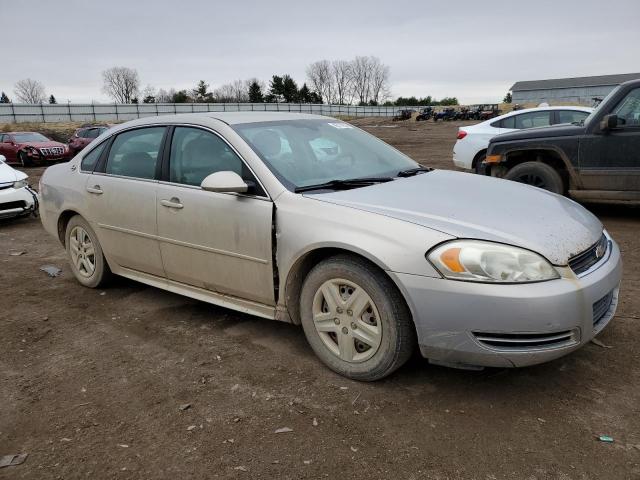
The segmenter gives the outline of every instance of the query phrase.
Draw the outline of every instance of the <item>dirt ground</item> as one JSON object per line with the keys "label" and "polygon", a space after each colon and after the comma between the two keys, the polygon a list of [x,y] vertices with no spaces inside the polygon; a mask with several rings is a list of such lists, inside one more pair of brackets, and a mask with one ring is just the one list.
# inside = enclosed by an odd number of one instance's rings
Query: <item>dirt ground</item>
{"label": "dirt ground", "polygon": [[[625,270],[618,315],[599,338],[609,349],[591,343],[572,355],[544,365],[522,369],[463,371],[433,366],[417,356],[389,379],[371,384],[352,382],[330,372],[312,355],[300,328],[247,316],[122,279],[103,290],[84,289],[73,278],[60,245],[43,231],[37,218],[0,223],[0,456],[24,452],[30,454],[24,464],[0,469],[0,479],[151,478],[192,479],[199,478],[546,479],[640,479],[640,331],[640,210],[621,206],[588,206],[600,217],[622,248]],[[385,120],[360,119],[353,121],[425,164],[451,169],[451,152],[456,130],[455,124],[411,123],[392,124]],[[45,264],[62,267],[62,275],[53,279],[38,269]],[[599,442],[596,435],[611,435],[615,443]],[[43,168],[27,171],[35,183]],[[285,426],[292,432],[274,433]]]}

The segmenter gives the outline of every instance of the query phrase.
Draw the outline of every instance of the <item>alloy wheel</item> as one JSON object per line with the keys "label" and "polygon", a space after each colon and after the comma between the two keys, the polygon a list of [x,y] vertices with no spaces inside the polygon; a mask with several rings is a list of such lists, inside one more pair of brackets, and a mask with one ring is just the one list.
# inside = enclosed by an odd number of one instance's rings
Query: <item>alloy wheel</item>
{"label": "alloy wheel", "polygon": [[325,346],[336,356],[345,362],[356,363],[363,362],[371,358],[379,349],[383,333],[379,314],[374,302],[364,289],[355,283],[344,279],[332,279],[323,283],[315,294],[313,302],[313,320],[315,328]]}
{"label": "alloy wheel", "polygon": [[87,231],[79,226],[75,226],[70,233],[70,249],[71,259],[78,272],[85,277],[90,277],[94,274],[96,267],[96,263],[95,248]]}

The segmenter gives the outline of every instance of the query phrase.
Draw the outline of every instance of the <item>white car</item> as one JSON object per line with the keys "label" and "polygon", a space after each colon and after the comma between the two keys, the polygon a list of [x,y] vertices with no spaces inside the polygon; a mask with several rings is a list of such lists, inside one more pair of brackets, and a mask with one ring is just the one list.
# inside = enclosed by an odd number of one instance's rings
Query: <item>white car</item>
{"label": "white car", "polygon": [[493,118],[475,125],[460,127],[457,136],[457,140],[453,150],[453,163],[460,168],[480,172],[490,139],[497,135],[522,129],[583,121],[593,110],[593,108],[576,106],[555,106],[517,110],[498,117]]}
{"label": "white car", "polygon": [[5,162],[5,157],[0,154],[0,219],[10,218],[29,214],[33,212],[37,209],[37,195],[28,185],[27,178],[29,177],[24,173],[14,169]]}

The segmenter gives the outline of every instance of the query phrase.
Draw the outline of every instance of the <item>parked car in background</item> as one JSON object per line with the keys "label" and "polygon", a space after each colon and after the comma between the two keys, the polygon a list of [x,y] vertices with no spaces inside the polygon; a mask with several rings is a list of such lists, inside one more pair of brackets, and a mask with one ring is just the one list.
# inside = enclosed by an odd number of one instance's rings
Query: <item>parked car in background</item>
{"label": "parked car in background", "polygon": [[530,128],[566,123],[578,122],[585,119],[594,109],[587,107],[568,107],[551,107],[524,109],[513,111],[499,117],[494,118],[475,125],[460,127],[458,131],[457,138],[453,151],[453,162],[457,167],[469,170],[473,170],[480,174],[490,139],[500,134]]}
{"label": "parked car in background", "polygon": [[77,129],[69,140],[68,145],[71,156],[75,155],[87,146],[92,141],[108,129],[109,125],[88,125]]}
{"label": "parked car in background", "polygon": [[487,174],[529,184],[560,194],[567,194],[575,199],[583,201],[627,201],[640,202],[640,79],[624,83],[612,91],[586,119],[576,119],[575,123],[505,134],[493,138],[490,142],[486,156]]}
{"label": "parked car in background", "polygon": [[41,215],[43,226],[66,247],[72,272],[81,284],[96,289],[113,273],[180,294],[247,313],[301,325],[313,351],[331,370],[358,380],[378,380],[400,367],[418,347],[432,363],[465,368],[482,366],[511,367],[530,365],[558,358],[586,344],[614,318],[622,269],[619,248],[596,217],[575,202],[534,188],[484,176],[425,168],[375,137],[339,120],[315,115],[269,112],[187,114],[139,119],[115,127],[68,163],[48,167],[41,179]]}
{"label": "parked car in background", "polygon": [[410,119],[414,110],[410,109],[399,109],[394,116],[393,115],[392,121],[402,121]]}
{"label": "parked car in background", "polygon": [[26,167],[31,166],[37,163],[50,163],[69,159],[69,150],[68,146],[62,143],[54,141],[37,132],[7,132],[5,133],[0,133],[0,154],[4,155],[7,164],[16,164]]}
{"label": "parked car in background", "polygon": [[0,154],[0,219],[24,216],[36,211],[37,207],[37,195],[28,185],[28,176],[24,173],[14,169],[5,162],[5,157]]}
{"label": "parked car in background", "polygon": [[428,106],[421,109],[419,114],[416,117],[416,121],[424,121],[429,120],[432,116],[434,112],[433,107],[429,106]]}

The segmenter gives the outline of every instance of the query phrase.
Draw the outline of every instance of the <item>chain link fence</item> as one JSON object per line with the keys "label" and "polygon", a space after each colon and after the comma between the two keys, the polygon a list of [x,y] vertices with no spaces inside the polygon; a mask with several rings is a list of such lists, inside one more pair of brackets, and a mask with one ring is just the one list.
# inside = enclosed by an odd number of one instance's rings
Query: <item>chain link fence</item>
{"label": "chain link fence", "polygon": [[113,122],[130,120],[143,117],[182,113],[255,111],[309,113],[330,116],[369,117],[384,117],[393,116],[398,109],[412,108],[417,110],[423,107],[367,106],[280,103],[170,103],[126,104],[16,104],[0,104],[0,123],[53,122]]}

